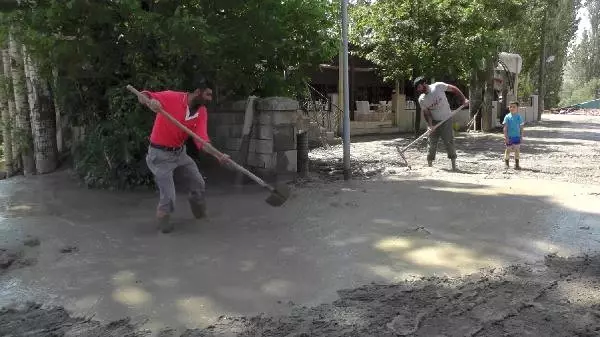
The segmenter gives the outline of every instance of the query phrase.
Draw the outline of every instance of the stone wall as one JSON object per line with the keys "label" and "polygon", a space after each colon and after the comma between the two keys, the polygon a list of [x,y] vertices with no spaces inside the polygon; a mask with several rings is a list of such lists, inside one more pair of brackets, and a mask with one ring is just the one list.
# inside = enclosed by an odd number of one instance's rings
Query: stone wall
{"label": "stone wall", "polygon": [[[257,99],[254,103],[254,116],[250,136],[250,142],[246,167],[259,176],[266,179],[289,179],[295,176],[297,171],[297,116],[299,109],[299,103],[292,99],[280,97],[270,97],[262,99]],[[241,162],[240,153],[242,142],[242,132],[247,101],[243,100],[224,104],[209,113],[209,134],[214,145],[223,152],[228,154],[237,162]]]}

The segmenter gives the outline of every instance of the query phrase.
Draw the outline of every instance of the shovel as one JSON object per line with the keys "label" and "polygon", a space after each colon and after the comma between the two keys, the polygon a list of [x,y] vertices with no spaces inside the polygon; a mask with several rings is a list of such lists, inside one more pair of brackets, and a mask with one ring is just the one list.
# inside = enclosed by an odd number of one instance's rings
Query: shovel
{"label": "shovel", "polygon": [[434,126],[432,127],[434,128],[429,129],[424,133],[412,142],[403,148],[400,148],[399,144],[395,146],[400,156],[404,161],[404,163],[408,166],[409,170],[411,168],[404,154],[409,148],[424,138],[428,136],[434,131],[441,125],[445,122],[452,118],[455,114],[463,109],[468,104],[464,104],[455,110],[451,112],[451,114],[442,121]]}
{"label": "shovel", "polygon": [[[246,175],[261,186],[269,190],[271,193],[265,201],[270,205],[276,207],[283,205],[287,200],[290,194],[290,190],[288,186],[284,184],[279,184],[276,188],[270,185],[231,159],[227,158],[228,165],[238,171]],[[158,112],[164,116],[185,132],[203,145],[202,150],[221,160],[226,156],[216,149],[209,143],[204,140],[197,135],[178,121],[168,113],[161,108]],[[126,88],[137,96],[144,105],[148,106],[150,99],[128,84]]]}

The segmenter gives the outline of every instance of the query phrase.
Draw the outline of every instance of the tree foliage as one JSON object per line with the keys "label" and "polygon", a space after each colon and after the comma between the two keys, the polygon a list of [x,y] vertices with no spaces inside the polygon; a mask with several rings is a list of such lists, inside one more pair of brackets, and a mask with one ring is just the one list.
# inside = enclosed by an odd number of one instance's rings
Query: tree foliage
{"label": "tree foliage", "polygon": [[[409,0],[403,1],[379,0],[374,2],[360,1],[352,9],[353,30],[352,41],[359,46],[359,53],[380,66],[384,76],[399,79],[409,79],[422,73],[435,78],[453,78],[465,80],[471,72],[483,69],[483,60],[493,56],[502,51],[521,54],[523,61],[523,70],[520,76],[520,97],[526,97],[538,91],[539,64],[542,48],[542,34],[546,34],[546,56],[554,56],[554,61],[549,63],[545,78],[546,100],[551,105],[557,103],[569,43],[577,28],[576,14],[581,4],[579,0],[478,0],[474,1],[460,0]],[[548,21],[543,22],[545,12]]]}
{"label": "tree foliage", "polygon": [[180,1],[136,0],[105,1],[69,0],[41,0],[25,3],[16,11],[2,17],[3,27],[13,27],[15,34],[28,48],[40,65],[40,73],[54,85],[52,89],[59,106],[71,125],[85,127],[86,136],[75,156],[75,167],[88,184],[99,186],[118,185],[122,187],[151,183],[150,175],[144,169],[144,156],[153,116],[123,89],[127,83],[139,88],[188,90],[192,81],[200,76],[210,78],[217,86],[219,100],[243,97],[251,93],[264,96],[292,94],[307,74],[307,69],[335,55],[337,43],[334,39],[335,21],[331,19],[337,9],[329,0],[184,0]]}
{"label": "tree foliage", "polygon": [[433,77],[449,76],[467,79],[472,68],[481,68],[483,59],[496,53],[503,39],[505,30],[510,27],[511,23],[522,15],[523,0],[478,1],[456,0],[434,0],[430,1],[416,0],[401,1],[387,0],[380,0],[373,3],[362,3],[355,6],[352,12],[352,18],[355,25],[352,36],[353,42],[360,46],[360,52],[369,59],[380,66],[385,76],[398,79],[406,79],[421,74],[426,74]]}
{"label": "tree foliage", "polygon": [[594,78],[584,82],[577,82],[565,81],[563,88],[563,97],[560,103],[562,107],[584,102],[589,101],[595,98],[597,93],[600,88],[600,78]]}
{"label": "tree foliage", "polygon": [[573,45],[568,55],[568,61],[566,65],[565,72],[564,81],[560,95],[561,97],[560,105],[563,106],[579,103],[596,98],[596,93],[600,88],[600,3],[597,1],[591,1],[587,0],[584,4],[590,23],[590,29],[583,32],[582,37],[578,42]]}

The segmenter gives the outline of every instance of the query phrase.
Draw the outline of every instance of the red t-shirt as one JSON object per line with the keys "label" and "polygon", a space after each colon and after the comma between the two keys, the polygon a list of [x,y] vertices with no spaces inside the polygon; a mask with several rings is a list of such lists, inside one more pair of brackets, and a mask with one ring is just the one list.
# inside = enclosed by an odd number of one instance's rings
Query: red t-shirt
{"label": "red t-shirt", "polygon": [[[159,101],[162,106],[163,110],[180,122],[207,142],[211,142],[207,132],[207,110],[205,106],[201,106],[195,113],[190,112],[188,106],[188,94],[184,92],[168,91],[155,92],[143,91],[143,93],[150,97]],[[168,119],[161,114],[157,113],[150,138],[150,140],[153,144],[169,147],[179,147],[183,146],[189,135]],[[202,149],[202,143],[194,140],[195,144],[197,145],[198,149]]]}

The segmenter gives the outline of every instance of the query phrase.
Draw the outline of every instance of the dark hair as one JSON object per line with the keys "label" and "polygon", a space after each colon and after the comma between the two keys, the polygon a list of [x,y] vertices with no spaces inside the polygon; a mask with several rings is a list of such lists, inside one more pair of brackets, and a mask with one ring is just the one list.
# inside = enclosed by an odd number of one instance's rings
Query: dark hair
{"label": "dark hair", "polygon": [[205,78],[204,77],[200,77],[194,81],[191,89],[194,90],[199,89],[204,90],[210,88],[212,89],[213,87],[212,83]]}
{"label": "dark hair", "polygon": [[519,107],[519,102],[515,101],[512,101],[508,104],[510,105],[514,105],[518,107]]}

